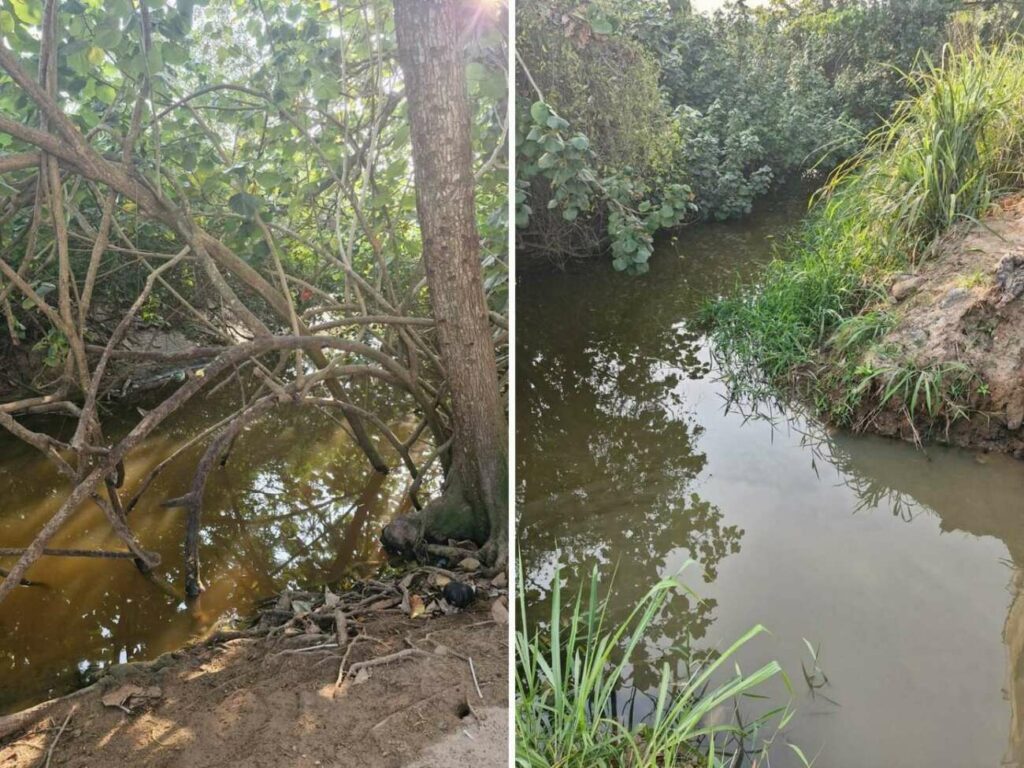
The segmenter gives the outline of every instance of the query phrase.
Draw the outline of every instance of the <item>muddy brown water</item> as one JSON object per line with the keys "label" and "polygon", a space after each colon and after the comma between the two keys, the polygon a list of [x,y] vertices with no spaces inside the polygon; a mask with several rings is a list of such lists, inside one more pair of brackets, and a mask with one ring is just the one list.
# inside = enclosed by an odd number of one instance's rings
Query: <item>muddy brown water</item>
{"label": "muddy brown water", "polygon": [[[110,664],[150,659],[179,647],[226,618],[251,614],[257,601],[286,586],[332,584],[373,573],[383,561],[377,538],[382,524],[404,508],[401,501],[409,477],[399,468],[386,476],[373,472],[340,423],[329,413],[285,408],[253,426],[239,438],[225,467],[211,475],[205,498],[201,550],[203,577],[208,589],[191,603],[167,595],[138,573],[131,561],[44,557],[26,575],[44,586],[18,588],[0,606],[0,714],[79,688]],[[59,506],[67,487],[42,455],[5,435],[0,435],[0,546],[25,546]],[[129,518],[144,545],[162,555],[160,574],[180,590],[185,512],[159,506],[162,500],[179,496],[188,488],[201,448],[184,451],[162,472]],[[127,491],[152,469],[189,439],[227,413],[227,402],[196,399],[134,452],[125,467]],[[97,507],[84,506],[64,527],[50,546],[123,549]],[[391,427],[401,436],[416,427],[412,420],[398,416]],[[52,420],[35,424],[59,435],[71,426]],[[115,424],[135,415],[133,408],[113,415]],[[0,558],[0,566],[10,568],[15,558]]]}
{"label": "muddy brown water", "polygon": [[[1024,464],[1007,458],[933,447],[924,452],[895,441],[836,433],[806,417],[763,405],[755,409],[728,405],[726,388],[717,380],[706,340],[694,327],[703,301],[756,278],[773,242],[795,226],[806,209],[802,197],[777,201],[741,224],[703,226],[658,247],[648,275],[629,279],[598,263],[572,273],[521,278],[518,288],[517,437],[519,541],[526,571],[528,609],[538,620],[546,614],[550,577],[558,563],[571,590],[595,567],[610,580],[612,618],[623,618],[659,578],[672,576],[692,557],[681,579],[703,598],[698,602],[679,594],[657,618],[654,632],[635,663],[622,712],[644,717],[662,660],[678,659],[673,649],[690,636],[696,649],[724,649],[757,623],[770,629],[743,649],[738,658],[744,671],[777,658],[792,681],[792,695],[779,680],[768,687],[773,704],[792,703],[797,715],[776,739],[771,765],[799,765],[786,741],[798,745],[815,764],[843,768],[957,768],[1022,764],[1024,756],[1024,597]],[[813,645],[829,685],[811,691],[800,667],[814,668],[805,640]],[[748,716],[770,703],[750,702]]]}

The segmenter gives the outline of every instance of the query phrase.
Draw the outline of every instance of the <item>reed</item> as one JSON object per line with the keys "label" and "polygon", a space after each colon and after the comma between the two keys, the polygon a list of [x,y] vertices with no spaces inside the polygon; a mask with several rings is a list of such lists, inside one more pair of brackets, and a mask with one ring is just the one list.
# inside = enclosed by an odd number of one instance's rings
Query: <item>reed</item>
{"label": "reed", "polygon": [[526,622],[523,578],[519,576],[520,616],[516,633],[516,723],[517,765],[523,768],[589,768],[596,766],[643,768],[667,768],[698,765],[723,766],[734,757],[735,745],[751,744],[770,721],[777,718],[780,729],[792,714],[786,707],[774,708],[741,726],[738,721],[722,723],[709,716],[720,707],[730,707],[782,672],[774,660],[747,675],[730,666],[740,648],[766,630],[758,625],[714,658],[687,658],[687,675],[678,679],[667,662],[663,665],[651,715],[640,723],[625,723],[615,708],[616,697],[626,685],[635,651],[650,634],[653,621],[680,584],[672,579],[656,583],[620,625],[609,622],[607,597],[599,597],[599,578],[595,568],[586,589],[580,588],[571,604],[564,606],[558,570],[552,579],[550,619],[545,632]]}

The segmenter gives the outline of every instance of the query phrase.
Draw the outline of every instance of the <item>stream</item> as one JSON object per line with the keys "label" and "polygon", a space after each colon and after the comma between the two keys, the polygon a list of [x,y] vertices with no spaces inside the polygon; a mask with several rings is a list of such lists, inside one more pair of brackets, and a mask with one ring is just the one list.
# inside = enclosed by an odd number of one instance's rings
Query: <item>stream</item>
{"label": "stream", "polygon": [[[568,272],[521,277],[517,286],[517,536],[525,570],[528,611],[539,621],[548,614],[548,586],[556,565],[563,566],[563,582],[572,593],[596,566],[610,587],[612,619],[624,619],[649,588],[693,559],[680,578],[701,600],[680,593],[660,614],[632,669],[633,717],[648,712],[662,661],[689,637],[697,649],[724,649],[756,624],[770,630],[744,647],[737,658],[745,672],[776,658],[792,682],[792,693],[777,679],[764,690],[772,699],[743,705],[752,714],[789,702],[797,712],[771,748],[772,766],[801,765],[786,741],[829,768],[957,768],[1024,764],[1024,540],[1024,465],[1005,457],[930,446],[925,452],[895,441],[834,431],[806,416],[766,405],[753,409],[729,401],[726,388],[716,377],[707,341],[693,326],[704,301],[756,280],[776,241],[797,226],[806,209],[806,197],[790,196],[768,203],[741,223],[700,225],[659,244],[645,277],[617,275],[604,260]],[[816,649],[819,672],[809,685],[801,668],[815,670],[807,642]]]}
{"label": "stream", "polygon": [[[383,558],[377,539],[382,525],[407,508],[400,502],[409,479],[404,470],[376,474],[335,416],[315,410],[282,408],[252,426],[237,439],[226,465],[212,473],[204,499],[200,554],[206,591],[193,602],[171,597],[140,574],[130,560],[42,557],[26,575],[42,586],[17,588],[0,606],[0,715],[73,690],[92,681],[100,671],[113,664],[150,659],[176,649],[228,618],[251,616],[257,602],[288,586],[334,585],[376,572]],[[4,433],[0,435],[0,546],[25,546],[59,506],[68,487],[49,461],[33,449]],[[161,501],[181,495],[189,486],[205,443],[187,448],[169,462],[128,518],[144,545],[162,556],[159,574],[181,590],[185,510],[160,506]],[[231,411],[224,398],[195,398],[131,454],[126,466],[126,498],[155,465],[170,457],[192,437]],[[77,512],[49,546],[57,547],[124,549],[97,506],[90,503]],[[135,406],[119,405],[107,419],[127,431]],[[415,421],[400,414],[390,419],[392,429],[404,440],[415,427]],[[55,419],[33,424],[59,436],[74,428],[70,423]],[[378,446],[394,467],[400,464],[382,439]],[[0,567],[10,568],[15,558],[0,558]]]}

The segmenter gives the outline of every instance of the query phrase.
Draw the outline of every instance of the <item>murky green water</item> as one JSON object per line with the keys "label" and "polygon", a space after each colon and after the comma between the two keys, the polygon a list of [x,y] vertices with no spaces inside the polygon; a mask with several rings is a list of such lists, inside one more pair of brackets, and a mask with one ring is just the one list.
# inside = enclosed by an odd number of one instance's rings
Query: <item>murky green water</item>
{"label": "murky green water", "polygon": [[[648,276],[626,279],[602,263],[579,272],[527,278],[518,285],[517,453],[520,526],[518,537],[527,570],[529,601],[539,616],[545,611],[546,588],[556,562],[563,565],[571,588],[596,565],[606,576],[618,569],[612,590],[614,611],[623,617],[658,578],[673,575],[689,557],[700,563],[684,572],[684,581],[704,598],[699,604],[680,596],[657,618],[657,630],[633,676],[640,691],[653,688],[657,662],[688,634],[699,648],[724,648],[758,622],[773,633],[755,640],[739,657],[745,669],[778,658],[793,681],[797,716],[778,740],[771,765],[797,765],[787,739],[831,768],[958,768],[1022,764],[1024,749],[1024,599],[1018,599],[1024,564],[1024,465],[1007,458],[934,448],[926,453],[883,439],[834,434],[809,419],[777,413],[771,421],[727,405],[725,388],[715,380],[705,340],[692,327],[703,300],[753,278],[769,256],[769,243],[799,221],[805,203],[781,201],[742,224],[702,226],[659,248]],[[830,682],[812,696],[800,668],[813,666],[803,638],[820,647],[819,662]],[[790,696],[781,683],[770,689],[779,704]]]}
{"label": "murky green water", "polygon": [[[210,476],[205,497],[201,553],[207,591],[191,604],[169,596],[140,575],[131,561],[43,557],[26,574],[45,586],[17,588],[0,606],[0,714],[72,690],[109,664],[148,659],[178,647],[232,613],[248,615],[256,601],[287,585],[332,583],[373,572],[382,561],[377,539],[382,524],[405,508],[401,499],[409,477],[399,468],[386,476],[374,473],[341,425],[330,413],[283,408],[245,432],[234,446],[227,465]],[[59,506],[67,487],[46,459],[5,434],[0,435],[0,546],[25,546]],[[181,495],[189,486],[203,446],[182,452],[159,476],[129,518],[145,546],[162,554],[160,574],[180,589],[185,511],[160,507],[160,501]],[[225,402],[197,399],[135,452],[126,466],[126,490],[130,493],[145,475],[191,437],[227,413]],[[55,547],[123,549],[98,508],[83,506],[51,544]],[[398,416],[391,423],[398,435],[408,434],[416,425]],[[69,426],[53,421],[46,426],[58,433]],[[0,558],[0,566],[10,568],[14,558]]]}

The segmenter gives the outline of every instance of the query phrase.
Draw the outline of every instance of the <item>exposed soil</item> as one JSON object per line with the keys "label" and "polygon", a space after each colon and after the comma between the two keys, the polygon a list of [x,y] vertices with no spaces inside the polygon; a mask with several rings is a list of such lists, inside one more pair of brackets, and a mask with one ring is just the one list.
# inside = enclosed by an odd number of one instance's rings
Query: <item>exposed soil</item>
{"label": "exposed soil", "polygon": [[891,283],[887,304],[868,308],[885,310],[896,316],[896,324],[864,358],[866,363],[882,349],[886,357],[903,360],[919,369],[962,362],[979,377],[969,397],[969,417],[947,423],[941,418],[927,424],[907,418],[906,403],[896,397],[880,408],[877,395],[862,404],[858,420],[865,430],[909,440],[927,439],[965,447],[1004,452],[1024,459],[1024,252],[1024,197],[1004,199],[995,215],[945,238],[914,274],[899,275]]}
{"label": "exposed soil", "polygon": [[[342,596],[287,595],[266,611],[256,629],[221,631],[195,646],[146,663],[120,665],[93,687],[35,709],[30,723],[0,746],[0,768],[131,766],[190,768],[227,766],[307,768],[341,766],[391,767],[415,765],[483,768],[507,764],[508,670],[507,592],[502,585],[477,578],[477,599],[465,610],[457,611],[443,601],[438,590],[451,574],[427,568],[399,582],[369,582]],[[332,628],[336,620],[343,628],[341,644]],[[4,730],[16,715],[0,719],[0,735]],[[335,686],[343,663],[345,671],[341,685]]]}

